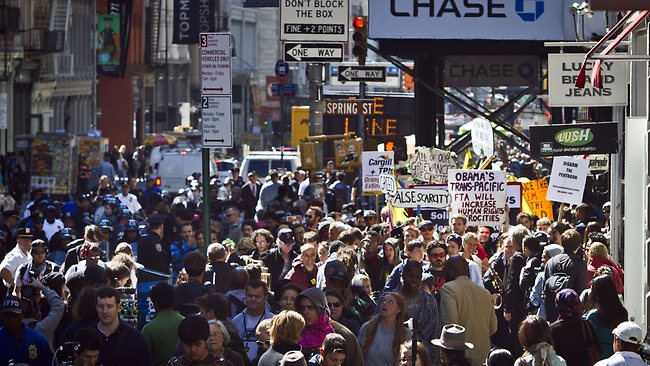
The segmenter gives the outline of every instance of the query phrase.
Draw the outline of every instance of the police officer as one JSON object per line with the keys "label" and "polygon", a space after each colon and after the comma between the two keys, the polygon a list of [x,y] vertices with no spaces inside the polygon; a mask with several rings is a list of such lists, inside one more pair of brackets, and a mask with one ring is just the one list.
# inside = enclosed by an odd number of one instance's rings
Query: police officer
{"label": "police officer", "polygon": [[[32,241],[30,250],[31,258],[29,262],[18,267],[15,279],[16,287],[16,293],[20,293],[20,287],[24,284],[29,283],[31,279],[37,279],[42,282],[44,276],[50,273],[60,271],[60,267],[53,262],[46,260],[48,252],[48,245],[43,239],[36,239]],[[27,298],[31,296],[26,295]]]}
{"label": "police officer", "polygon": [[29,262],[31,258],[31,256],[29,252],[31,248],[31,243],[34,231],[30,228],[20,228],[17,232],[17,244],[5,257],[0,264],[0,276],[4,282],[4,286],[0,286],[0,296],[4,297],[7,293],[11,294],[15,285],[15,277],[18,267]]}
{"label": "police officer", "polygon": [[137,244],[140,238],[140,229],[138,224],[136,220],[130,219],[126,225],[124,232],[119,234],[117,241],[118,243],[125,242],[131,245],[134,257],[137,261],[138,257]]}
{"label": "police officer", "polygon": [[161,273],[170,274],[171,258],[169,245],[167,245],[162,241],[164,230],[164,216],[160,215],[155,215],[148,219],[149,227],[148,235],[143,237],[138,244],[139,262],[147,268]]}
{"label": "police officer", "polygon": [[101,240],[99,244],[101,253],[102,260],[106,261],[112,259],[112,252],[115,248],[115,239],[114,229],[111,221],[107,219],[100,220],[99,226],[102,236]]}

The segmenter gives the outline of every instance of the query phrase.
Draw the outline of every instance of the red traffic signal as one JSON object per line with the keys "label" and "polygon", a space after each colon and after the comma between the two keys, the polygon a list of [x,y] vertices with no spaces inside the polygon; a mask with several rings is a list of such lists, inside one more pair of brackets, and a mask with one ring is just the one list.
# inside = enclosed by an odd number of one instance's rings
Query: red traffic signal
{"label": "red traffic signal", "polygon": [[355,17],[353,20],[352,24],[355,29],[361,29],[365,28],[366,24],[364,17]]}
{"label": "red traffic signal", "polygon": [[368,37],[367,16],[359,16],[354,18],[352,24],[354,31],[352,38],[354,42],[354,45],[352,51],[353,55],[357,57],[359,65],[365,65],[365,62],[367,54],[367,43]]}

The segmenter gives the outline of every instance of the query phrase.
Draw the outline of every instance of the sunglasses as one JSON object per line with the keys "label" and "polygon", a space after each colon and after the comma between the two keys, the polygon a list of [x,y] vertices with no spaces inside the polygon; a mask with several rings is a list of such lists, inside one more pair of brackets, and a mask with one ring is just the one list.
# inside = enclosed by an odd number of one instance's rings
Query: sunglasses
{"label": "sunglasses", "polygon": [[337,308],[341,306],[342,305],[341,302],[329,303],[329,302],[327,303],[328,307],[332,308],[333,307]]}
{"label": "sunglasses", "polygon": [[432,258],[443,258],[445,257],[445,253],[443,252],[439,253],[431,253],[430,256]]}
{"label": "sunglasses", "polygon": [[270,340],[263,341],[259,340],[257,340],[256,343],[258,347],[262,347],[266,345],[266,346],[270,346]]}

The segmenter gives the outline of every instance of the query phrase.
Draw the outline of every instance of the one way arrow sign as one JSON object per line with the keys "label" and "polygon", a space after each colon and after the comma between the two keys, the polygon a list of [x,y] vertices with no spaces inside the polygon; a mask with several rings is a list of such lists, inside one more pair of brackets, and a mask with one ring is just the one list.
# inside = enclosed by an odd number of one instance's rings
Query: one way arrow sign
{"label": "one way arrow sign", "polygon": [[304,43],[286,42],[284,45],[284,60],[290,62],[342,62],[343,58],[343,43]]}
{"label": "one way arrow sign", "polygon": [[338,80],[341,82],[347,82],[351,81],[358,82],[386,82],[386,68],[382,66],[339,66]]}

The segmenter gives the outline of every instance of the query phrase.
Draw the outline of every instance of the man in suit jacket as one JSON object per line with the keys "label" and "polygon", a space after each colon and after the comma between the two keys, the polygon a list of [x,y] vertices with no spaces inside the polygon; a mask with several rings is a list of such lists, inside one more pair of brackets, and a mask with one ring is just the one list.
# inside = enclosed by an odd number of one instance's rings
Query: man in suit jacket
{"label": "man in suit jacket", "polygon": [[258,180],[259,178],[258,174],[253,171],[248,173],[249,182],[243,185],[241,194],[243,203],[245,208],[245,218],[250,219],[254,218],[255,214],[255,207],[259,199],[261,185]]}
{"label": "man in suit jacket", "polygon": [[469,266],[466,260],[460,255],[456,255],[449,258],[444,265],[444,273],[446,282],[441,289],[440,311],[442,326],[450,324],[459,324],[466,328],[467,340],[475,345],[474,349],[465,351],[465,356],[472,365],[479,365],[484,362],[490,350],[490,336],[497,330],[497,320],[489,292],[473,283],[469,278]]}

